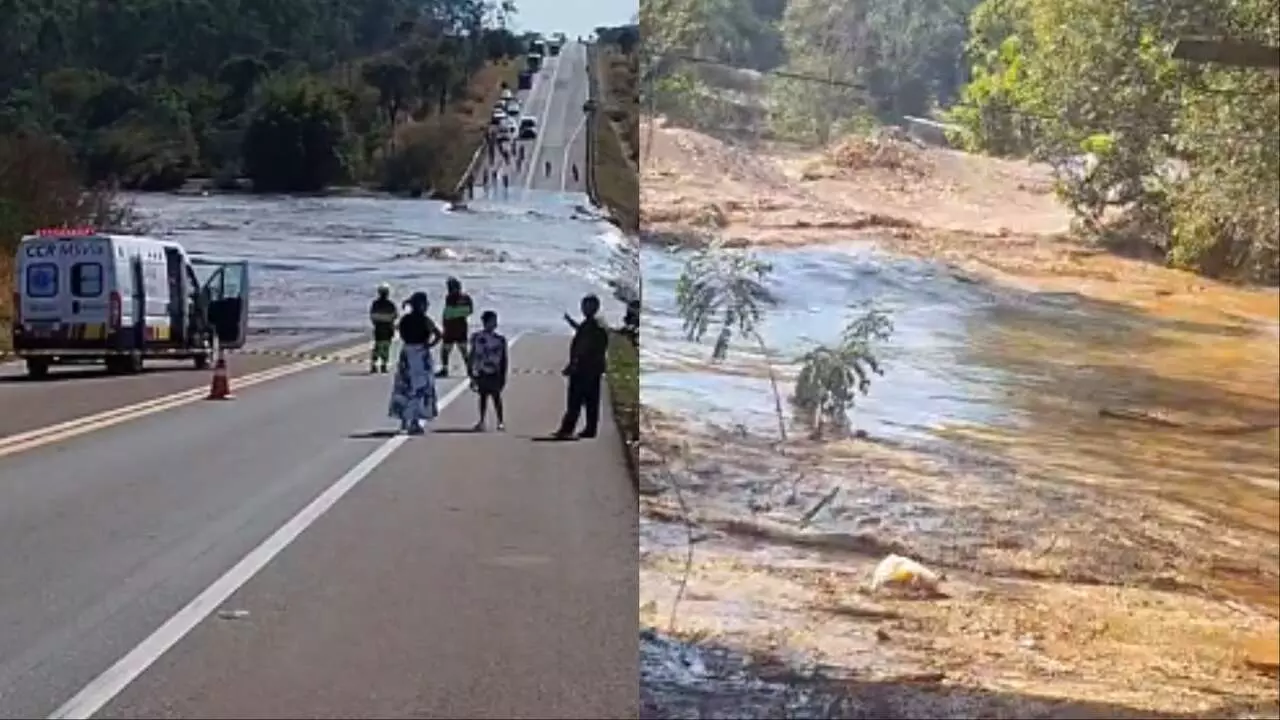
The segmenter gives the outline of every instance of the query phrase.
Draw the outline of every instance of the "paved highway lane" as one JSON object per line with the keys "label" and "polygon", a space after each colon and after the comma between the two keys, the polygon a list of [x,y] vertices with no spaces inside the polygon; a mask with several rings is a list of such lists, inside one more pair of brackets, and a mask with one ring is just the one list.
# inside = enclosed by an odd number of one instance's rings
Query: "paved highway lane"
{"label": "paved highway lane", "polygon": [[[362,375],[349,365],[326,365],[248,390],[232,403],[196,403],[0,460],[0,618],[0,717],[43,717],[84,689],[67,715],[117,717],[636,717],[637,707],[635,619],[636,539],[634,504],[615,428],[609,423],[596,441],[545,444],[530,439],[553,428],[562,403],[563,381],[557,376],[567,337],[528,336],[513,348],[513,365],[549,372],[512,376],[507,433],[478,435],[443,432],[420,438],[386,438],[387,377]],[[475,396],[463,390],[435,425],[443,430],[471,426]],[[244,565],[252,550],[265,564],[256,575]],[[336,502],[316,519],[314,503]]]}
{"label": "paved highway lane", "polygon": [[[591,290],[611,304],[607,285],[611,227],[577,218],[571,195],[531,191],[522,203],[477,203],[469,213],[445,213],[443,203],[372,198],[138,197],[150,224],[196,253],[244,257],[253,267],[252,327],[271,331],[251,338],[250,352],[230,356],[234,402],[205,402],[210,373],[160,364],[138,377],[106,377],[96,368],[62,370],[45,382],[21,380],[21,366],[0,366],[0,687],[0,718],[47,716],[62,707],[66,716],[275,716],[636,717],[636,509],[620,445],[606,408],[601,438],[587,442],[537,443],[529,437],[552,430],[563,407],[564,381],[558,375],[568,340],[560,315]],[[434,315],[446,276],[460,276],[480,309],[497,309],[507,334],[531,330],[514,348],[513,367],[541,372],[511,376],[507,433],[478,436],[443,433],[408,439],[385,437],[389,377],[364,375],[368,303],[378,282],[390,281],[398,298],[417,288],[431,293]],[[461,387],[437,426],[471,426],[475,397]],[[304,359],[354,345],[351,363]],[[572,128],[558,128],[547,137],[572,138]]]}
{"label": "paved highway lane", "polygon": [[[539,133],[537,138],[517,141],[525,150],[525,163],[519,168],[514,159],[505,164],[499,155],[491,165],[485,157],[480,164],[481,172],[497,172],[500,179],[505,173],[509,182],[507,199],[527,199],[529,191],[585,193],[586,134],[584,106],[589,96],[586,44],[568,42],[557,57],[547,57],[530,90],[521,94],[522,114],[538,118]],[[501,192],[490,193],[491,199],[503,199]],[[579,173],[576,181],[571,170],[575,164]],[[552,168],[549,174],[545,169],[548,162]]]}
{"label": "paved highway lane", "polygon": [[[55,366],[47,379],[33,380],[26,376],[25,366],[20,362],[5,362],[0,367],[0,457],[14,437],[54,425],[73,421],[126,407],[208,387],[210,380],[209,371],[195,371],[190,361],[148,361],[145,373],[133,376],[114,376],[106,374],[101,364]],[[364,341],[364,333],[337,330],[253,335],[245,348],[250,352],[296,352],[298,356],[254,354],[230,354],[228,360],[234,381],[265,372],[288,372],[287,367],[296,365],[308,354],[342,351]]]}

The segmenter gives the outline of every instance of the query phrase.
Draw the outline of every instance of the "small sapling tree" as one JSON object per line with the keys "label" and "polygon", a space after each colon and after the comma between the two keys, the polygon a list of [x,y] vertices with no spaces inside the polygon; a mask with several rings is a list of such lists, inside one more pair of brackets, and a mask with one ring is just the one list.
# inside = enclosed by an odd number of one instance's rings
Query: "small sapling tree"
{"label": "small sapling tree", "polygon": [[846,432],[849,427],[849,410],[853,408],[858,394],[866,395],[870,389],[872,375],[884,375],[876,353],[877,345],[888,340],[894,328],[888,316],[880,310],[870,308],[847,324],[838,342],[833,345],[818,345],[801,357],[801,367],[791,402],[798,419],[813,429],[815,438],[821,438],[828,427]]}
{"label": "small sapling tree", "polygon": [[715,327],[716,337],[712,352],[712,360],[723,360],[727,355],[732,340],[736,336],[755,342],[764,359],[774,399],[780,439],[784,444],[787,439],[786,421],[780,389],[767,345],[758,328],[766,309],[776,304],[776,300],[765,284],[773,266],[749,253],[727,250],[718,239],[706,247],[693,252],[685,264],[677,283],[676,300],[686,338],[698,343]]}

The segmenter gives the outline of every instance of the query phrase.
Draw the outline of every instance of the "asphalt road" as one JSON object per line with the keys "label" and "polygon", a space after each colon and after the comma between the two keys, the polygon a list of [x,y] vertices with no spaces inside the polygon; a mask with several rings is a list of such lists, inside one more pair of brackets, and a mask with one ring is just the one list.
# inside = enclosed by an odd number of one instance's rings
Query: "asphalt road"
{"label": "asphalt road", "polygon": [[[452,433],[475,422],[474,395],[446,381],[439,388],[447,404],[433,434],[413,439],[387,434],[387,376],[366,376],[358,364],[326,364],[249,387],[230,403],[192,402],[64,440],[0,457],[0,717],[40,717],[61,709],[66,717],[637,717],[636,514],[617,431],[607,422],[596,440],[562,443],[536,441],[555,426],[563,400],[564,337],[530,336],[513,346],[513,366],[530,372],[511,376],[506,433]],[[52,389],[81,383],[46,383]]]}
{"label": "asphalt road", "polygon": [[[587,47],[583,43],[565,43],[558,57],[545,57],[543,68],[535,77],[531,89],[519,95],[522,106],[522,114],[537,117],[539,126],[539,138],[517,141],[525,150],[525,163],[518,168],[514,158],[505,164],[499,155],[492,165],[483,157],[479,171],[507,175],[509,197],[516,200],[532,190],[556,192],[586,192],[586,151],[587,137],[583,107],[589,96]],[[572,168],[577,165],[578,177],[574,178]],[[493,194],[494,199],[502,199],[502,194]],[[550,173],[545,167],[550,162]]]}
{"label": "asphalt road", "polygon": [[[210,385],[210,373],[195,371],[190,361],[148,361],[145,372],[134,376],[112,376],[105,373],[102,365],[55,366],[47,379],[33,380],[27,377],[24,364],[14,361],[0,364],[0,456],[3,452],[6,438],[78,419]],[[365,342],[362,334],[332,331],[312,331],[283,334],[251,336],[245,348],[251,353],[296,353],[300,356],[253,354],[230,354],[229,366],[234,376],[247,376],[297,363],[304,355],[338,351]]]}

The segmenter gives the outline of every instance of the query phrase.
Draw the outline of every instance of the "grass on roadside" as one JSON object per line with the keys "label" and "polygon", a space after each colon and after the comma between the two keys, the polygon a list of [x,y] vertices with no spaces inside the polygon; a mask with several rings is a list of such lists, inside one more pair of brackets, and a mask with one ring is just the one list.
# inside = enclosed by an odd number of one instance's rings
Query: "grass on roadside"
{"label": "grass on roadside", "polygon": [[613,332],[608,347],[608,384],[615,421],[625,444],[625,450],[633,479],[638,479],[639,422],[640,394],[639,357],[638,348],[624,335]]}
{"label": "grass on roadside", "polygon": [[600,85],[601,109],[594,115],[593,142],[595,183],[599,201],[612,212],[624,231],[630,233],[638,233],[640,216],[639,199],[640,188],[637,169],[638,127],[638,65],[635,55],[625,55],[612,47],[598,47],[593,54],[594,64],[593,70]]}
{"label": "grass on roadside", "polygon": [[471,79],[467,93],[442,113],[431,114],[420,120],[411,120],[397,127],[395,147],[399,148],[389,161],[384,184],[395,190],[410,189],[451,192],[467,171],[474,153],[481,145],[490,121],[491,109],[500,96],[502,82],[515,88],[522,63],[517,59],[491,63],[477,72]]}

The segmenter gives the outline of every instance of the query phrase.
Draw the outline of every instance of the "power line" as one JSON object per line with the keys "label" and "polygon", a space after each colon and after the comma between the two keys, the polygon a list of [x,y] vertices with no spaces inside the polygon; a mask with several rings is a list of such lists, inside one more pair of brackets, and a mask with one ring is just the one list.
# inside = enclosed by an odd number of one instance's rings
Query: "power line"
{"label": "power line", "polygon": [[[763,75],[804,81],[863,91],[867,89],[865,85],[856,82],[840,80],[782,70],[772,69],[770,70],[749,70],[751,72]],[[672,59],[690,63],[714,65],[730,69],[742,71],[742,68],[730,63],[714,59],[683,55],[672,55]]]}

